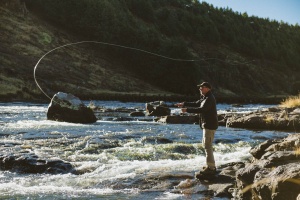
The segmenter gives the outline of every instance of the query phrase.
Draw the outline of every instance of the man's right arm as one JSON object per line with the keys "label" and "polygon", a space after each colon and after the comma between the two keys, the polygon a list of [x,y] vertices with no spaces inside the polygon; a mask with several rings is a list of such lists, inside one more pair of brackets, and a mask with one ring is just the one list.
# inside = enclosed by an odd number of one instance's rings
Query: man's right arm
{"label": "man's right arm", "polygon": [[201,101],[199,99],[198,101],[192,102],[184,102],[183,106],[186,107],[200,107],[200,105]]}

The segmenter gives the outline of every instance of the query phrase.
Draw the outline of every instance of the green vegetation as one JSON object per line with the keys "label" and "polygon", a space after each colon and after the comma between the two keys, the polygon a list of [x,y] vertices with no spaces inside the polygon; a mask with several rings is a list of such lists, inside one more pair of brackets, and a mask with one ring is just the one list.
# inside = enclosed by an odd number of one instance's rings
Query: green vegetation
{"label": "green vegetation", "polygon": [[39,42],[42,44],[50,44],[52,40],[51,36],[48,34],[44,32],[42,32],[40,37]]}
{"label": "green vegetation", "polygon": [[[229,79],[244,76],[246,81],[238,80],[238,87],[231,83],[225,83],[225,88],[231,88],[230,93],[234,90],[242,92],[240,88],[245,86],[250,82],[254,82],[256,86],[262,83],[255,80],[264,73],[269,73],[271,69],[291,71],[300,70],[300,45],[300,29],[298,25],[294,26],[284,23],[256,17],[250,17],[245,13],[241,14],[228,9],[217,9],[207,3],[190,0],[151,0],[147,1],[133,0],[104,0],[100,1],[94,0],[68,0],[64,1],[56,0],[33,0],[30,7],[34,10],[38,10],[47,19],[68,29],[73,32],[91,40],[103,41],[142,49],[175,58],[201,60],[194,63],[169,61],[133,51],[104,47],[105,51],[112,56],[120,58],[127,68],[148,82],[172,92],[187,94],[195,94],[194,85],[201,80],[207,79],[217,86],[223,84],[218,81],[225,76]],[[208,50],[196,47],[204,43],[214,46],[226,45],[229,51],[235,51],[248,58],[244,59],[237,57],[230,61],[225,58],[230,53],[216,52],[212,53]],[[267,82],[264,89],[259,87],[260,92],[273,91],[272,84]],[[249,71],[255,65],[261,66],[259,70]],[[249,75],[240,75],[245,72]],[[234,67],[232,62],[237,63]]]}
{"label": "green vegetation", "polygon": [[[234,12],[230,9],[217,9],[206,3],[193,0],[75,0],[29,0],[27,5],[30,14],[25,19],[22,13],[15,7],[9,7],[9,3],[0,4],[0,16],[3,22],[1,26],[0,39],[2,55],[0,59],[3,76],[9,78],[13,77],[23,82],[21,91],[13,90],[13,98],[36,97],[42,94],[37,90],[31,91],[35,84],[32,78],[32,72],[35,62],[45,53],[61,45],[84,40],[91,40],[120,45],[140,49],[176,59],[192,59],[196,62],[174,61],[136,50],[96,44],[81,44],[60,49],[48,55],[40,64],[37,75],[40,84],[50,96],[59,91],[68,92],[85,99],[101,98],[102,94],[109,94],[174,95],[183,95],[187,97],[195,97],[199,92],[195,86],[198,82],[207,81],[212,83],[216,97],[251,99],[284,96],[295,94],[300,90],[300,64],[300,25],[291,25],[281,22],[250,16],[245,13]],[[9,98],[8,91],[3,92],[0,98]],[[17,86],[18,82],[11,84]]]}
{"label": "green vegetation", "polygon": [[[234,12],[230,9],[216,9],[210,5],[204,2],[200,3],[193,0],[151,0],[147,1],[133,0],[83,0],[79,1],[73,0],[64,1],[54,0],[34,0],[32,3],[36,9],[42,9],[44,16],[79,33],[92,39],[101,39],[101,41],[114,42],[114,43],[139,47],[170,56],[187,59],[193,56],[187,51],[186,38],[198,42],[210,42],[216,44],[225,43],[234,49],[253,56],[270,59],[279,60],[287,66],[292,66],[300,62],[300,58],[297,56],[300,50],[298,44],[300,41],[300,26],[291,26],[283,22],[272,21],[255,17],[250,17],[245,13],[240,13]],[[171,43],[173,48],[170,52]]]}
{"label": "green vegetation", "polygon": [[[1,74],[0,75],[0,95],[12,94],[21,92],[23,83],[22,81],[15,78],[6,77]],[[13,83],[15,84],[10,84]]]}

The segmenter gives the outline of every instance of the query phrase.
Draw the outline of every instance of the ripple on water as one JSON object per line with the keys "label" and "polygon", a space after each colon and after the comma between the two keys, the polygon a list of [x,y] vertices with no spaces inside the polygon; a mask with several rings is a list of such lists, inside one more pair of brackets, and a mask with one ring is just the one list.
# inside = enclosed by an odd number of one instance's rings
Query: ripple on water
{"label": "ripple on water", "polygon": [[[191,176],[205,164],[204,150],[201,143],[202,133],[198,125],[184,124],[161,124],[151,121],[109,121],[99,120],[93,124],[75,124],[50,121],[46,120],[47,104],[10,103],[10,104],[0,103],[0,149],[4,154],[25,151],[34,153],[42,158],[58,158],[71,163],[80,173],[76,175],[70,174],[47,175],[43,174],[17,174],[4,171],[0,171],[0,198],[16,198],[25,199],[29,198],[36,199],[74,198],[79,199],[117,199],[121,196],[128,199],[140,199],[152,197],[158,199],[185,199],[184,195],[175,193],[170,189],[163,188],[163,184],[159,185],[160,177]],[[221,127],[217,130],[214,147],[217,165],[244,160],[250,156],[249,151],[252,145],[261,140],[282,137],[287,133],[267,131],[256,132],[249,130]],[[111,107],[137,107],[144,108],[144,103],[138,104],[133,103],[101,102],[95,104]],[[233,107],[229,105],[219,105],[219,111],[225,112]],[[150,183],[157,187],[148,193],[140,189],[150,187]],[[246,112],[250,110],[245,106],[240,108],[233,108],[238,112]],[[189,194],[196,199],[201,198],[201,194]],[[142,181],[149,180],[148,184]],[[252,110],[257,108],[253,105]],[[170,184],[164,181],[165,185]]]}

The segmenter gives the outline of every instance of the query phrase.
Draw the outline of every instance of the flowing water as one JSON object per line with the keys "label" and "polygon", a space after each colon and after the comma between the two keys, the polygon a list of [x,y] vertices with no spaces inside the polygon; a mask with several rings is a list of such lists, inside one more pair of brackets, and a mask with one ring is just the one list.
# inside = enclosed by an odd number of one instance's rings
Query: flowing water
{"label": "flowing water", "polygon": [[[26,151],[34,153],[44,159],[51,159],[58,158],[71,163],[81,174],[22,174],[5,171],[0,171],[0,199],[132,199],[200,199],[205,196],[198,194],[188,196],[163,189],[164,186],[146,190],[138,189],[135,183],[143,184],[138,181],[170,174],[192,174],[204,166],[205,160],[204,152],[201,142],[202,134],[198,125],[188,124],[164,124],[155,122],[153,117],[117,118],[112,115],[108,117],[100,117],[95,124],[75,124],[62,122],[48,121],[46,117],[48,104],[39,104],[16,102],[14,103],[0,103],[0,155],[14,154],[19,151]],[[233,128],[228,128],[220,126],[216,133],[214,146],[216,163],[218,165],[245,160],[250,157],[249,151],[252,146],[267,139],[284,137],[290,133],[274,131],[257,131]],[[114,101],[94,101],[95,105],[107,108],[118,108],[145,109],[145,103],[125,103]],[[235,107],[225,104],[218,104],[218,113],[235,112],[248,112],[270,106],[272,105],[245,105],[241,107]],[[179,109],[172,108],[172,113],[179,113]]]}

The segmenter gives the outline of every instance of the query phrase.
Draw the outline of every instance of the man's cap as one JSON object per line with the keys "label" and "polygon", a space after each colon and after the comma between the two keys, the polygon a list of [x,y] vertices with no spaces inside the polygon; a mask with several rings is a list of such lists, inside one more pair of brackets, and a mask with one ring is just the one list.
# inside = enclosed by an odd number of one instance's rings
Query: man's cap
{"label": "man's cap", "polygon": [[197,85],[197,87],[206,87],[210,89],[212,89],[212,87],[208,82],[204,82],[202,83]]}

